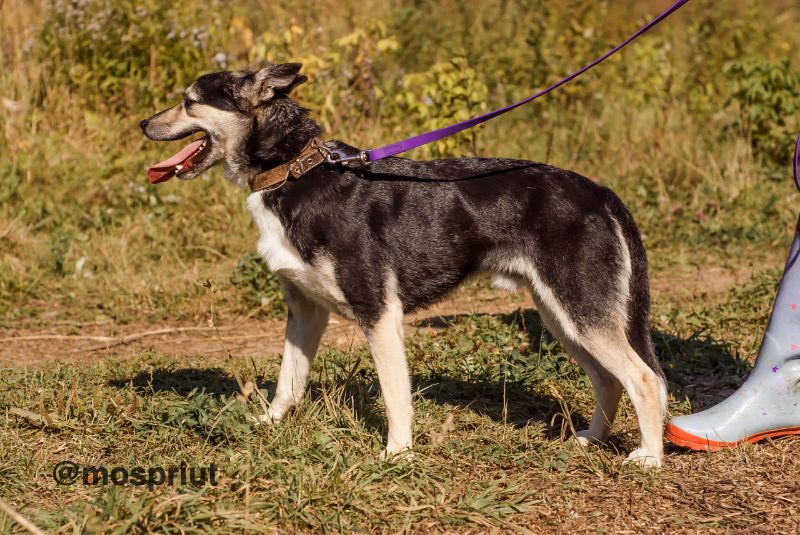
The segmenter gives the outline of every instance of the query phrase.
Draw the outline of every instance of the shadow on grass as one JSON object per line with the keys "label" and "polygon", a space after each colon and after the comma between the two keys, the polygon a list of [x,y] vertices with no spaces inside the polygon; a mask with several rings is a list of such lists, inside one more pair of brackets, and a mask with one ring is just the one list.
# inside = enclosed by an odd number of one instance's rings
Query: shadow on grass
{"label": "shadow on grass", "polygon": [[[713,338],[701,330],[686,338],[681,338],[665,332],[653,331],[652,336],[654,347],[667,379],[668,389],[676,400],[688,399],[693,410],[702,410],[717,403],[726,397],[740,385],[752,364],[731,352],[728,344]],[[511,313],[492,315],[505,324],[516,326],[526,334],[532,347],[536,347],[544,330],[540,315],[533,309],[521,309]],[[462,384],[454,379],[453,395],[466,398],[469,391],[476,399],[494,400],[494,404],[487,410],[487,414],[498,414],[502,412],[502,405],[497,405],[502,397],[502,384]],[[423,328],[445,329],[474,315],[459,314],[455,315],[434,316],[420,320],[416,326]],[[541,410],[538,414],[550,418],[560,410],[556,401],[550,398],[536,401],[529,408]],[[517,416],[511,421],[524,422],[523,416]]]}
{"label": "shadow on grass", "polygon": [[[527,388],[517,383],[505,383],[490,381],[470,381],[444,376],[436,379],[415,377],[415,387],[423,392],[421,396],[438,404],[466,407],[480,415],[488,417],[495,421],[519,428],[525,427],[531,422],[541,421],[547,425],[546,435],[550,438],[555,438],[561,435],[560,426],[552,424],[563,411],[558,401],[553,396],[537,393],[533,393]],[[576,429],[588,428],[588,422],[582,415],[574,413],[570,416]]]}
{"label": "shadow on grass", "polygon": [[119,388],[124,388],[130,385],[140,394],[145,395],[152,393],[169,392],[174,392],[182,396],[187,396],[195,390],[199,391],[203,390],[210,394],[218,396],[229,396],[239,391],[238,384],[228,371],[220,368],[182,368],[176,369],[161,368],[151,371],[141,372],[129,379],[110,380],[109,385]]}
{"label": "shadow on grass", "polygon": [[[740,382],[749,367],[748,363],[731,353],[727,345],[701,333],[683,339],[663,332],[653,332],[654,346],[666,373],[670,393],[678,400],[689,399],[693,410],[699,410],[712,405],[725,398]],[[466,380],[448,370],[437,374],[418,374],[413,377],[415,389],[422,391],[422,396],[438,404],[463,406],[494,420],[521,427],[532,421],[545,421],[551,438],[561,435],[557,425],[551,425],[563,411],[559,401],[550,395],[531,392],[529,388],[515,382],[504,383],[496,380]],[[230,396],[238,391],[238,385],[229,372],[221,368],[183,368],[175,369],[166,368],[140,373],[130,379],[110,381],[111,386],[122,388],[132,385],[140,394],[172,392],[185,396],[196,390],[219,396]],[[373,403],[379,392],[376,378],[361,371],[350,378],[337,397],[340,401],[349,405],[367,428],[386,433],[384,418],[375,412]],[[544,331],[539,313],[529,309],[508,314],[490,315],[507,325],[515,326],[525,333],[532,347],[538,347]],[[477,315],[431,316],[418,322],[418,327],[443,329]],[[308,396],[315,401],[325,396],[325,387],[312,378]],[[586,428],[589,424],[581,414],[571,414],[576,429]],[[273,395],[276,383],[259,378],[259,387]]]}

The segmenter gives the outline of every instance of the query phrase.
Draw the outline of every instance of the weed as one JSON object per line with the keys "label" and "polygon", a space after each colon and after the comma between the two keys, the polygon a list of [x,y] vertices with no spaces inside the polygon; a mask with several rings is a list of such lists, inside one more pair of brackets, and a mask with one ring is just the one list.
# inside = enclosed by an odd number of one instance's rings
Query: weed
{"label": "weed", "polygon": [[254,307],[260,307],[260,311],[270,316],[285,316],[285,309],[280,283],[275,275],[269,271],[263,259],[257,253],[247,253],[238,263],[230,279],[231,284],[242,292],[243,297]]}
{"label": "weed", "polygon": [[731,92],[727,103],[736,102],[739,107],[739,114],[731,126],[752,139],[753,148],[768,159],[785,166],[792,151],[785,141],[796,133],[798,125],[795,116],[800,107],[796,92],[797,88],[800,83],[800,72],[793,70],[787,57],[777,62],[767,62],[761,59],[733,61],[726,66],[725,72],[730,76]]}

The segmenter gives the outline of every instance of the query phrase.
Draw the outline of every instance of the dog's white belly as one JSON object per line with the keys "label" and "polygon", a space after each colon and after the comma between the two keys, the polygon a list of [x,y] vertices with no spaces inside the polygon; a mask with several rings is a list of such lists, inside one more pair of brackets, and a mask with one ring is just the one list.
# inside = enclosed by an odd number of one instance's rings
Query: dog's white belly
{"label": "dog's white belly", "polygon": [[276,214],[264,206],[260,193],[252,193],[247,200],[248,208],[257,225],[260,235],[257,245],[258,252],[265,260],[270,270],[289,280],[295,285],[308,297],[343,316],[351,318],[352,312],[336,280],[334,260],[325,255],[318,255],[312,263],[305,262],[297,250],[287,238],[285,230]]}

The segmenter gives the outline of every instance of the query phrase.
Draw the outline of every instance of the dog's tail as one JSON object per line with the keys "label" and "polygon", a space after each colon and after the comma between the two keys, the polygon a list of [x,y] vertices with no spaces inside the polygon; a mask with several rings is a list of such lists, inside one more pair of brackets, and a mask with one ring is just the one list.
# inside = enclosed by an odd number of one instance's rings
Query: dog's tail
{"label": "dog's tail", "polygon": [[620,200],[615,197],[608,206],[615,219],[619,222],[625,242],[629,251],[631,266],[630,293],[627,306],[628,320],[626,327],[626,336],[630,345],[642,359],[663,381],[664,375],[652,343],[649,318],[650,304],[647,257],[640,234],[631,214]]}

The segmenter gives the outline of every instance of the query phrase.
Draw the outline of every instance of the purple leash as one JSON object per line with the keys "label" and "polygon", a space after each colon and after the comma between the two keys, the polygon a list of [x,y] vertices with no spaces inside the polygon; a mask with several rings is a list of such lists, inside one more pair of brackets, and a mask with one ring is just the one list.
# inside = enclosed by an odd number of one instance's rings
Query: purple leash
{"label": "purple leash", "polygon": [[[414,148],[439,140],[480,124],[543,96],[574,79],[602,62],[657,25],[688,2],[690,0],[677,0],[672,6],[633,35],[604,55],[549,87],[521,101],[450,126],[428,132],[394,143],[379,148],[362,151],[356,155],[346,155],[334,150],[329,157],[330,162],[344,163],[356,160],[366,163],[402,153]],[[800,180],[797,186],[800,190]]]}
{"label": "purple leash", "polygon": [[[796,141],[793,162],[793,175],[796,187],[800,192],[800,134]],[[788,272],[795,264],[800,256],[800,248],[795,253],[787,262],[781,281],[782,282]],[[796,227],[796,232],[800,234],[800,220],[798,220]]]}
{"label": "purple leash", "polygon": [[795,147],[794,156],[793,174],[795,183],[799,192],[800,190],[800,136],[798,136]]}

